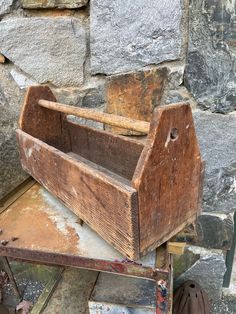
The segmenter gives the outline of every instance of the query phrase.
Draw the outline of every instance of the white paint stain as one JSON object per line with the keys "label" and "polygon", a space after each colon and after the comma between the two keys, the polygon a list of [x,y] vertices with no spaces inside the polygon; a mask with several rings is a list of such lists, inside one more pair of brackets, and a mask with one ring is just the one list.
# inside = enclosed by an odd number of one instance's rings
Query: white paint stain
{"label": "white paint stain", "polygon": [[41,148],[41,146],[35,143],[34,142],[33,148],[34,150],[39,152]]}
{"label": "white paint stain", "polygon": [[165,147],[166,149],[170,141],[170,135],[168,134],[165,144]]}
{"label": "white paint stain", "polygon": [[29,148],[28,151],[28,157],[31,157],[32,153],[32,148]]}
{"label": "white paint stain", "polygon": [[75,188],[73,187],[71,187],[73,195],[76,197],[77,197],[77,192]]}
{"label": "white paint stain", "polygon": [[31,157],[32,153],[32,148],[30,148],[24,147],[24,153],[27,159]]}

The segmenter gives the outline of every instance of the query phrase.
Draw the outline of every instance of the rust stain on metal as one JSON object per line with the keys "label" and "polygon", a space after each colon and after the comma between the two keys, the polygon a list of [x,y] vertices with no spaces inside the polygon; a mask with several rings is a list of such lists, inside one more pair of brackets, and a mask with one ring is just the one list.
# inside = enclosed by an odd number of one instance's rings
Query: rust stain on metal
{"label": "rust stain on metal", "polygon": [[69,238],[71,239],[73,243],[77,243],[77,247],[79,243],[79,236],[71,226],[66,226],[66,229],[68,233]]}
{"label": "rust stain on metal", "polygon": [[122,260],[124,257],[104,240],[86,224],[82,226],[78,222],[78,217],[47,191],[37,183],[26,192],[12,204],[8,207],[6,211],[0,215],[0,227],[4,231],[0,236],[0,240],[3,239],[11,240],[13,238],[18,238],[17,241],[11,241],[12,246],[14,242],[14,248],[43,251],[54,253],[69,254],[75,256],[79,256],[89,258],[99,258],[107,260],[113,260],[115,259]]}
{"label": "rust stain on metal", "polygon": [[[45,250],[65,252],[70,254],[74,254],[78,253],[78,248],[77,248],[79,237],[71,227],[67,226],[67,234],[65,234],[58,229],[55,222],[49,218],[45,208],[47,205],[43,199],[39,192],[39,185],[36,184],[20,198],[5,212],[1,216],[0,222],[2,230],[4,230],[4,234],[0,234],[0,241],[7,239],[18,238],[18,240],[14,242],[14,246],[19,248],[24,247],[37,250]],[[40,197],[40,203],[38,200]]]}
{"label": "rust stain on metal", "polygon": [[[0,241],[6,239],[10,241],[7,246],[0,245],[0,256],[9,256],[21,260],[28,260],[42,263],[80,267],[84,268],[117,273],[121,273],[132,276],[145,277],[155,280],[163,279],[168,279],[168,270],[158,269],[154,269],[155,265],[156,255],[152,253],[143,258],[139,261],[128,261],[117,251],[100,237],[85,224],[82,226],[77,223],[78,217],[74,214],[48,192],[38,184],[35,184],[0,215],[0,227],[4,231],[0,236]],[[10,240],[17,237],[17,241]]]}

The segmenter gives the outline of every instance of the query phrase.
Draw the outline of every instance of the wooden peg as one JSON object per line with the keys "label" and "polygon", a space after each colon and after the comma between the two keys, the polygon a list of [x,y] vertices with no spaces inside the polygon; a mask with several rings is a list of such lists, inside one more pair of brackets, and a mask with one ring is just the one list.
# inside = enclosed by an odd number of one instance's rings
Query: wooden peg
{"label": "wooden peg", "polygon": [[87,119],[123,128],[128,129],[146,134],[149,132],[150,123],[143,121],[133,119],[111,114],[101,112],[91,109],[80,108],[72,106],[46,100],[40,99],[38,103],[42,107],[60,112],[70,115],[73,115]]}

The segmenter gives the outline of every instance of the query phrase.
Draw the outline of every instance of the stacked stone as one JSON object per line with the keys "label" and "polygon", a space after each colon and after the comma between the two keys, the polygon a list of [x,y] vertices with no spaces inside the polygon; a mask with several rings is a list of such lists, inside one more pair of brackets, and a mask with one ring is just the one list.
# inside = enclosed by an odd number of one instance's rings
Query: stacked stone
{"label": "stacked stone", "polygon": [[225,261],[225,256],[229,255],[228,250],[234,250],[232,246],[234,234],[234,214],[236,207],[236,170],[235,155],[236,149],[235,74],[235,60],[236,54],[234,41],[235,35],[235,15],[236,1],[195,0],[190,2],[189,9],[189,28],[187,56],[184,79],[184,83],[188,90],[197,102],[197,109],[194,115],[196,128],[202,154],[206,164],[202,206],[203,214],[198,218],[195,226],[178,235],[178,239],[186,240],[189,245],[184,256],[175,259],[177,271],[175,285],[177,286],[187,279],[196,280],[206,291],[214,302],[212,306],[212,313],[231,313],[229,309],[236,306],[228,294],[223,298],[223,302],[219,302],[222,292],[222,285],[226,268]]}
{"label": "stacked stone", "polygon": [[[218,298],[221,294],[225,265],[225,256],[232,243],[234,226],[232,217],[236,206],[236,165],[234,161],[236,146],[235,83],[234,75],[235,69],[235,0],[218,1],[212,0],[172,0],[148,0],[89,0],[24,0],[20,1],[0,0],[0,54],[0,99],[1,113],[0,146],[1,156],[0,160],[1,182],[0,199],[25,179],[27,175],[22,171],[19,163],[14,134],[25,88],[33,84],[48,84],[53,90],[59,101],[72,105],[90,107],[102,110],[113,107],[106,95],[114,95],[112,88],[118,85],[123,86],[123,92],[119,100],[125,111],[126,93],[132,96],[132,88],[137,87],[140,102],[136,104],[140,111],[140,119],[147,108],[142,108],[146,102],[149,111],[156,106],[173,102],[189,101],[193,107],[197,132],[203,156],[206,162],[206,171],[203,196],[203,214],[197,219],[197,224],[179,235],[178,239],[186,240],[189,245],[184,256],[176,262],[176,286],[186,279],[194,279],[203,286],[213,300]],[[164,72],[167,78],[164,88],[155,88],[155,82],[159,82]],[[147,86],[152,89],[153,97],[147,91]]]}
{"label": "stacked stone", "polygon": [[195,110],[194,115],[195,125],[203,158],[206,162],[202,204],[202,213],[198,218],[195,225],[190,226],[174,238],[178,241],[186,241],[188,244],[184,255],[180,257],[175,256],[175,269],[176,267],[175,284],[176,287],[184,281],[188,279],[196,280],[206,291],[213,301],[218,300],[222,293],[222,286],[226,269],[225,258],[227,251],[231,249],[234,235],[234,215],[236,200],[235,180],[236,176],[235,152],[236,146],[235,136],[236,132],[236,115],[232,114],[227,115],[217,114],[199,110]]}
{"label": "stacked stone", "polygon": [[0,164],[0,200],[27,178],[27,174],[22,171],[20,164],[16,145],[15,134],[19,112],[22,105],[25,90],[29,85],[38,84],[48,84],[53,90],[59,101],[73,105],[95,107],[101,109],[104,104],[104,77],[91,77],[88,67],[89,59],[89,43],[87,31],[89,27],[89,19],[87,11],[87,0],[79,0],[75,1],[67,0],[43,1],[5,1],[0,1],[0,27],[1,31],[0,42],[0,62],[0,103],[1,111],[0,120],[1,124],[0,133],[0,149],[1,153]]}

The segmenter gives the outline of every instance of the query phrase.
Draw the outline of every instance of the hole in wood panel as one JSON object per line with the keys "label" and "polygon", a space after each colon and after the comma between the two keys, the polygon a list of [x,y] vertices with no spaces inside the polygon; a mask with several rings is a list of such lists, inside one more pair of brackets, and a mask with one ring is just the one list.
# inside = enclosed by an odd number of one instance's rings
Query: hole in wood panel
{"label": "hole in wood panel", "polygon": [[170,133],[170,139],[173,141],[177,139],[178,137],[178,129],[176,128],[172,128],[171,132]]}

